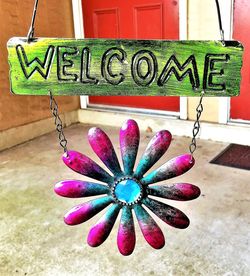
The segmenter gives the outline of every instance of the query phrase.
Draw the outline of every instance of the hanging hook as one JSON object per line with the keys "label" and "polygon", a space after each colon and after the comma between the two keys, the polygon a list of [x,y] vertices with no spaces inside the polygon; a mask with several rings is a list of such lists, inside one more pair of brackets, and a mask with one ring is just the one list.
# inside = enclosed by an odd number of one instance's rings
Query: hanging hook
{"label": "hanging hook", "polygon": [[224,29],[223,28],[222,22],[221,13],[220,7],[219,0],[215,0],[216,4],[217,11],[218,17],[219,26],[221,38],[223,45],[225,45]]}
{"label": "hanging hook", "polygon": [[35,0],[34,8],[33,10],[33,14],[30,27],[27,35],[27,39],[28,43],[32,40],[34,36],[34,31],[35,29],[34,24],[35,26],[36,13],[37,15],[38,1],[40,0]]}

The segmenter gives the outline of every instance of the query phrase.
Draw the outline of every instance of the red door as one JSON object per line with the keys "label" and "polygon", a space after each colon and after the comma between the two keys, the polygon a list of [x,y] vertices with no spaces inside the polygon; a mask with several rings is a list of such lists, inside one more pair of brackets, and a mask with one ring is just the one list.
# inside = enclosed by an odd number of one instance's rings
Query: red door
{"label": "red door", "polygon": [[244,46],[244,56],[242,74],[242,78],[240,96],[231,99],[231,118],[234,119],[250,120],[250,34],[249,36],[250,30],[250,0],[235,0],[234,19],[234,26],[233,35],[234,39],[238,40],[242,42]]}
{"label": "red door", "polygon": [[[103,0],[82,0],[84,22],[85,38],[119,38],[142,39],[179,39],[179,8],[178,1],[168,0]],[[135,96],[90,96],[90,103],[95,104],[103,104],[112,105],[162,110],[179,112],[179,97],[157,97]]]}

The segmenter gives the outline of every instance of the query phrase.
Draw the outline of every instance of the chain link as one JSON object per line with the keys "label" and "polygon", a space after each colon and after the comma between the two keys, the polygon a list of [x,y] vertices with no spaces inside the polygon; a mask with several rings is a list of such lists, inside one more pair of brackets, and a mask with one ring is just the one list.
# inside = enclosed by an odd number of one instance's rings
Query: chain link
{"label": "chain link", "polygon": [[189,150],[192,156],[193,156],[194,153],[197,147],[197,143],[196,138],[199,133],[201,128],[200,121],[201,116],[203,111],[203,103],[202,103],[204,95],[205,94],[203,90],[200,98],[199,103],[196,109],[196,121],[195,121],[192,133],[193,135],[189,148]]}
{"label": "chain link", "polygon": [[64,150],[65,154],[66,153],[68,152],[67,147],[67,140],[64,134],[62,121],[59,115],[58,109],[58,105],[54,97],[53,96],[52,92],[50,90],[50,108],[55,120],[54,121],[56,126],[56,130],[58,133],[58,137],[60,144],[60,145]]}
{"label": "chain link", "polygon": [[[192,138],[191,142],[189,146],[189,150],[193,158],[193,155],[195,151],[197,148],[197,135],[199,134],[201,127],[200,120],[203,110],[203,105],[202,103],[205,93],[203,90],[200,97],[199,103],[196,109],[196,120],[194,124],[192,134]],[[221,14],[219,2],[219,0],[215,0],[217,11],[219,26],[221,37],[221,39],[224,46],[225,44],[224,32],[223,28]]]}

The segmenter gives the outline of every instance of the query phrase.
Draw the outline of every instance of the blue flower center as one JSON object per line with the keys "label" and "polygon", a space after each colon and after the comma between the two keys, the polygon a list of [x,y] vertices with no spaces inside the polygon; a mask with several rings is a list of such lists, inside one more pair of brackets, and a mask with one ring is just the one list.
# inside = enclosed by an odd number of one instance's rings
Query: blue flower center
{"label": "blue flower center", "polygon": [[140,198],[141,194],[141,188],[139,184],[135,180],[131,179],[127,179],[119,182],[115,187],[114,193],[116,197],[118,200],[127,204],[133,203],[134,202]]}

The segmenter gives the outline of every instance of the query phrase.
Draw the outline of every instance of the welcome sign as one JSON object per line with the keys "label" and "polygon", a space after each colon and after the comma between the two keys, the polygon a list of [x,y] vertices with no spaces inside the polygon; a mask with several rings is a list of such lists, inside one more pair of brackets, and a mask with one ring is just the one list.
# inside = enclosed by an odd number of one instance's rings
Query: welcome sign
{"label": "welcome sign", "polygon": [[200,96],[201,91],[204,91],[206,96],[235,96],[239,94],[240,87],[243,47],[238,41],[183,41],[149,40],[74,39],[46,38],[33,39],[29,44],[26,38],[12,38],[8,43],[9,60],[12,92],[16,94],[35,95],[48,95],[50,90],[55,95],[105,95],[182,96]]}

